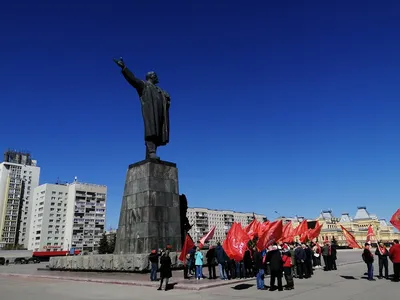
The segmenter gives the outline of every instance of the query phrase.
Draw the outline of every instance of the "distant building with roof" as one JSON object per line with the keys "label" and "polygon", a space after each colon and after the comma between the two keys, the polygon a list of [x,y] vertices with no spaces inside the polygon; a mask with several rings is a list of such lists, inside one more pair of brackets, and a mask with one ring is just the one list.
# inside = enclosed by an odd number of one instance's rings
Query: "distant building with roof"
{"label": "distant building with roof", "polygon": [[319,239],[322,240],[326,239],[332,240],[333,238],[337,241],[339,245],[346,245],[347,243],[340,227],[340,224],[349,231],[355,238],[360,245],[366,242],[368,227],[371,225],[374,231],[376,239],[387,243],[393,241],[393,239],[399,239],[400,235],[399,233],[395,231],[393,226],[387,223],[385,219],[380,219],[374,214],[370,214],[365,206],[358,207],[354,217],[351,217],[349,213],[345,212],[338,218],[336,218],[331,210],[322,211],[317,220],[323,225]]}

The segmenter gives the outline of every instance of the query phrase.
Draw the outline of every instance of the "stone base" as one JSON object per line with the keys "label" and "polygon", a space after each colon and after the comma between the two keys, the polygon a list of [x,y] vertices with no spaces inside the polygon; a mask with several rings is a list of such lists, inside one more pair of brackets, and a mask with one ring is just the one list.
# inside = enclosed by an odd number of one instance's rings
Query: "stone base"
{"label": "stone base", "polygon": [[[73,256],[51,257],[48,265],[51,270],[74,271],[79,271],[114,272],[145,272],[150,270],[150,265],[148,259],[148,254],[126,254],[124,255],[108,254],[102,255],[83,255]],[[172,269],[178,269],[183,267],[183,263],[178,258],[181,252],[170,252],[170,256],[172,263]],[[206,251],[202,251],[205,258]]]}
{"label": "stone base", "polygon": [[152,250],[156,250],[170,245],[172,250],[177,251],[181,250],[181,230],[179,196],[178,185],[178,171],[174,163],[148,159],[134,164],[130,165],[127,172],[125,185],[114,254],[118,255],[135,254],[143,254],[148,255]]}

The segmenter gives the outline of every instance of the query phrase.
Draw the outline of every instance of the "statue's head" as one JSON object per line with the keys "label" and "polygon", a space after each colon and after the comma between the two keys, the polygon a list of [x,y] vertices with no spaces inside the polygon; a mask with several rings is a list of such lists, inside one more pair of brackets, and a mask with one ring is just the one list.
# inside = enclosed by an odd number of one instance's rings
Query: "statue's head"
{"label": "statue's head", "polygon": [[159,82],[157,74],[153,71],[151,71],[146,74],[146,80],[154,84],[157,84]]}

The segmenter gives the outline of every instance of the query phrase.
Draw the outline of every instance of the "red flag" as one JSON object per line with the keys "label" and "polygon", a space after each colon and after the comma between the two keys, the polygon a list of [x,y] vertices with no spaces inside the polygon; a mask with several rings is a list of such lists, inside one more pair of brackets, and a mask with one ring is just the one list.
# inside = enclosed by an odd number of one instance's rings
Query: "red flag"
{"label": "red flag", "polygon": [[204,246],[205,242],[206,242],[213,238],[215,232],[216,226],[214,225],[211,230],[200,239],[200,243],[199,247],[202,248]]}
{"label": "red flag", "polygon": [[308,233],[310,232],[306,231],[304,232],[300,235],[300,239],[299,239],[301,243],[306,243],[309,239]]}
{"label": "red flag", "polygon": [[278,220],[280,221],[275,221],[270,224],[269,229],[264,231],[262,235],[263,236],[260,236],[258,241],[257,243],[257,247],[260,251],[265,249],[279,240],[282,236],[283,225],[282,220]]}
{"label": "red flag", "polygon": [[256,236],[258,236],[258,232],[260,225],[260,224],[256,219],[252,219],[254,220],[248,225],[244,228],[244,230],[248,235],[250,239],[252,239]]}
{"label": "red flag", "polygon": [[264,231],[268,231],[271,225],[272,224],[268,221],[261,223],[258,228],[258,234],[257,234],[259,238],[266,232]]}
{"label": "red flag", "polygon": [[317,238],[320,234],[323,224],[321,224],[317,221],[314,229],[309,229],[308,236],[308,237],[310,241],[314,239],[315,238]]}
{"label": "red flag", "polygon": [[235,222],[232,226],[227,234],[226,239],[223,244],[223,248],[225,252],[230,259],[234,259],[235,261],[239,261],[243,260],[244,254],[247,249],[247,245],[250,239],[246,233],[242,228],[240,224]]}
{"label": "red flag", "polygon": [[373,229],[374,228],[370,225],[369,224],[366,240],[366,242],[369,243],[373,242],[377,242]]}
{"label": "red flag", "polygon": [[400,231],[400,207],[393,215],[391,218],[390,222],[396,229]]}
{"label": "red flag", "polygon": [[362,249],[362,247],[360,247],[352,234],[346,229],[341,225],[340,226],[341,228],[345,237],[349,247],[358,249]]}
{"label": "red flag", "polygon": [[186,256],[189,252],[195,245],[192,239],[189,234],[187,234],[185,240],[181,253],[178,259],[183,262],[186,263]]}
{"label": "red flag", "polygon": [[304,220],[296,227],[295,232],[295,236],[300,236],[304,233],[307,232],[308,228],[307,220]]}
{"label": "red flag", "polygon": [[293,226],[291,222],[289,222],[285,224],[282,231],[282,236],[281,241],[284,243],[289,243],[293,242],[294,237],[294,233],[295,229],[294,230]]}

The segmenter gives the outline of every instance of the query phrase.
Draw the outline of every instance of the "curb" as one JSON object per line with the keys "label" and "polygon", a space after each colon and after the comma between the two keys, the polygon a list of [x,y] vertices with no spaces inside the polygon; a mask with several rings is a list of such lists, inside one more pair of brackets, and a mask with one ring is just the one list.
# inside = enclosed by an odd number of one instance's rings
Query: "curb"
{"label": "curb", "polygon": [[[127,285],[134,286],[153,287],[155,288],[159,286],[159,284],[145,281],[133,281],[123,280],[101,279],[81,278],[77,278],[62,276],[38,275],[29,274],[7,273],[0,273],[0,277],[7,277],[30,278],[35,278],[56,280],[60,280],[80,282],[84,282],[106,284],[110,284]],[[174,285],[173,289],[186,290],[193,290],[198,291],[211,288],[242,283],[254,280],[254,278],[247,279],[235,280],[233,281],[231,280],[208,285],[200,285],[192,284],[188,285],[186,284],[180,285],[179,281],[176,283],[172,282],[168,285]]]}
{"label": "curb", "polygon": [[[60,280],[80,282],[84,282],[104,284],[109,284],[128,285],[132,286],[153,287],[158,287],[158,283],[154,283],[146,281],[132,281],[124,280],[102,279],[89,278],[77,277],[57,276],[45,275],[23,274],[13,273],[0,273],[0,277],[4,276],[5,277],[32,278],[36,278],[56,280]],[[198,291],[218,287],[237,284],[243,283],[255,280],[255,278],[247,278],[249,279],[230,280],[207,284],[203,285],[189,284],[185,284],[180,285],[180,282],[175,283],[173,282],[169,283],[174,286],[173,289],[186,290],[191,290]],[[355,264],[362,263],[362,261],[352,261],[354,262],[339,263],[338,266],[342,266]],[[270,276],[266,276],[267,279]]]}

